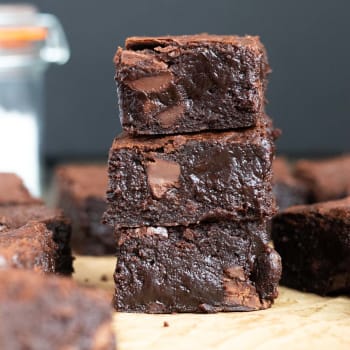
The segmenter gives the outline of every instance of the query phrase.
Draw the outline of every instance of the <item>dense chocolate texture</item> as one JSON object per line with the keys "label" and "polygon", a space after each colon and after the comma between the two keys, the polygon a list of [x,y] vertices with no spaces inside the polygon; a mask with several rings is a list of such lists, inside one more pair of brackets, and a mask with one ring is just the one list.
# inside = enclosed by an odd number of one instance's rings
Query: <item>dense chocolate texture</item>
{"label": "dense chocolate texture", "polygon": [[[18,229],[24,226],[28,223],[41,223],[46,226],[45,235],[45,243],[52,248],[50,259],[54,261],[48,272],[52,272],[69,275],[73,272],[71,251],[70,246],[71,226],[69,221],[65,218],[60,210],[51,209],[39,204],[33,204],[31,205],[12,205],[0,207],[0,246],[2,240],[10,234],[6,232]],[[29,236],[37,234],[35,229],[36,225],[30,225],[26,230]],[[34,237],[28,241],[32,242],[35,246],[40,238]],[[18,245],[14,239],[11,244],[12,248]],[[9,236],[18,237],[13,232]],[[33,251],[34,257],[39,252]],[[34,258],[27,263],[32,264]],[[33,232],[30,231],[30,227],[33,228]],[[20,239],[22,243],[23,238]],[[19,232],[24,232],[20,230]]]}
{"label": "dense chocolate texture", "polygon": [[292,207],[274,217],[272,223],[272,234],[276,250],[280,253],[283,263],[283,271],[281,283],[287,286],[305,291],[317,293],[322,295],[346,292],[350,293],[350,197],[342,200],[320,203],[313,205]]}
{"label": "dense chocolate texture", "polygon": [[65,165],[58,168],[56,172],[55,183],[55,205],[63,209],[66,215],[71,219],[73,228],[72,239],[72,247],[77,253],[91,255],[115,254],[115,244],[112,228],[101,223],[102,215],[106,209],[106,192],[108,179],[107,174],[107,167],[104,165]]}
{"label": "dense chocolate texture", "polygon": [[296,163],[295,170],[295,175],[307,185],[310,189],[309,200],[312,203],[333,200],[339,199],[344,197],[350,195],[350,154],[341,156],[317,161],[305,160],[301,160]]}
{"label": "dense chocolate texture", "polygon": [[112,315],[109,297],[99,291],[88,290],[80,288],[71,280],[54,276],[43,277],[34,272],[9,269],[0,272],[0,349],[13,349],[58,350],[67,349],[98,350],[116,350],[115,337],[112,330]]}
{"label": "dense chocolate texture", "polygon": [[66,256],[62,255],[62,250],[59,244],[53,238],[53,232],[47,228],[45,224],[36,222],[32,222],[17,229],[0,231],[0,268],[6,268],[13,267],[23,269],[30,269],[44,273],[52,273],[71,274],[72,270],[72,260],[71,256]]}
{"label": "dense chocolate texture", "polygon": [[16,175],[12,173],[0,173],[0,206],[10,205],[17,204],[26,204],[39,203],[40,201],[31,196],[29,192],[24,185],[21,179]]}
{"label": "dense chocolate texture", "polygon": [[155,37],[133,37],[126,40],[126,49],[119,48],[114,59],[116,67],[116,80],[118,89],[121,121],[124,130],[131,134],[167,134],[196,132],[204,130],[221,130],[254,126],[262,116],[267,75],[269,68],[265,50],[258,37],[248,36],[242,37],[201,34],[203,35]]}
{"label": "dense chocolate texture", "polygon": [[114,300],[115,308],[120,311],[157,313],[188,312],[250,311],[269,308],[278,294],[277,287],[281,272],[281,263],[279,255],[271,248],[262,242],[259,236],[264,235],[265,225],[257,222],[226,222],[216,223],[203,223],[199,225],[168,227],[144,227],[133,229],[126,228],[117,230],[118,244],[118,259],[115,275],[116,291]]}
{"label": "dense chocolate texture", "polygon": [[273,192],[275,196],[278,209],[281,210],[285,209],[291,206],[297,205],[304,204],[308,203],[308,194],[309,196],[308,187],[304,183],[293,176],[292,171],[286,159],[282,157],[277,157],[273,162]]}
{"label": "dense chocolate texture", "polygon": [[126,135],[116,138],[110,151],[109,166],[109,186],[107,197],[109,204],[104,217],[106,222],[115,227],[166,226],[186,225],[212,219],[258,220],[270,216],[274,213],[274,203],[272,191],[272,159],[274,150],[269,128],[265,124],[255,128],[237,131],[170,136],[159,138],[132,138]]}

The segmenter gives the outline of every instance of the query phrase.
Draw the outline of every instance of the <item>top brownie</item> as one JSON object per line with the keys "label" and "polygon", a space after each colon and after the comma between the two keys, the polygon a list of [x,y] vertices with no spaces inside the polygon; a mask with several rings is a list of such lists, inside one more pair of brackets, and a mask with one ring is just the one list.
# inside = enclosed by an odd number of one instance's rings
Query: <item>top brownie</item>
{"label": "top brownie", "polygon": [[38,203],[41,201],[32,197],[20,178],[16,175],[12,173],[0,173],[0,206],[18,204],[27,204]]}
{"label": "top brownie", "polygon": [[119,48],[115,56],[116,74],[115,78],[118,86],[121,122],[124,130],[131,134],[166,134],[196,132],[204,130],[220,130],[256,126],[264,107],[266,82],[266,76],[270,71],[265,50],[258,37],[250,36],[224,36],[201,34],[200,35],[155,37],[133,37],[126,40],[125,49]]}

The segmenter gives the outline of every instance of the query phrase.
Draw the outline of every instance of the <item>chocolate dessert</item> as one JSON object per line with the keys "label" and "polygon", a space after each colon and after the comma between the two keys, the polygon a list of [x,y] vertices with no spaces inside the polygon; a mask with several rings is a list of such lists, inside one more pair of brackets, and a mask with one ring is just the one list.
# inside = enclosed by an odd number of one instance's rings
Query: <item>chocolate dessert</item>
{"label": "chocolate dessert", "polygon": [[79,349],[116,350],[115,337],[112,328],[112,315],[109,297],[100,291],[90,290],[80,288],[71,280],[54,276],[48,276],[44,277],[31,271],[23,271],[15,269],[0,270],[0,349],[25,349],[46,350]]}
{"label": "chocolate dessert", "polygon": [[71,219],[73,232],[72,233],[72,247],[78,254],[96,255],[115,254],[115,242],[113,236],[113,229],[110,227],[101,223],[102,215],[106,209],[106,192],[108,179],[107,174],[107,170],[105,165],[75,165],[63,165],[57,169],[55,179],[55,205],[63,209],[66,215]]}
{"label": "chocolate dessert", "polygon": [[303,182],[299,180],[293,175],[287,160],[282,157],[277,157],[273,162],[273,192],[275,196],[278,209],[282,210],[294,205],[305,204],[308,202],[308,188]]}
{"label": "chocolate dessert", "polygon": [[258,222],[234,222],[222,221],[218,223],[203,223],[198,225],[169,227],[148,227],[116,229],[118,240],[118,260],[115,275],[116,291],[114,301],[116,309],[120,311],[156,313],[189,312],[251,311],[269,308],[278,294],[277,287],[281,272],[281,261],[279,255],[261,240],[260,236],[266,236],[266,225]]}
{"label": "chocolate dessert", "polygon": [[24,185],[21,179],[16,175],[12,173],[0,173],[0,206],[16,204],[25,204],[40,203],[39,200],[32,197],[29,192]]}
{"label": "chocolate dessert", "polygon": [[321,295],[350,292],[350,196],[345,199],[308,205],[295,206],[285,210],[274,217],[272,223],[272,235],[275,247],[281,256],[283,263],[283,271],[281,283],[287,286],[309,292],[313,292]]}
{"label": "chocolate dessert", "polygon": [[[43,259],[50,262],[40,263],[44,272],[52,272],[69,275],[73,272],[70,244],[71,226],[68,220],[65,218],[60,210],[50,209],[41,204],[33,204],[29,205],[16,205],[0,206],[0,247],[4,245],[9,246],[14,249],[12,253],[7,253],[11,255],[17,254],[17,249],[25,241],[28,248],[28,254],[24,255],[29,258],[28,262],[21,261],[21,265],[30,266],[34,266],[40,253],[38,250],[41,243],[46,251]],[[0,248],[0,257],[1,253],[2,248]],[[27,223],[30,223],[24,228]]]}
{"label": "chocolate dessert", "polygon": [[305,183],[310,190],[309,197],[309,201],[312,203],[333,200],[339,199],[344,197],[350,195],[350,155],[345,155],[337,157],[321,160],[301,160],[296,163],[295,172],[296,176]]}
{"label": "chocolate dessert", "polygon": [[108,208],[104,217],[107,223],[116,227],[164,226],[187,225],[210,219],[256,220],[273,215],[275,211],[272,190],[272,160],[274,148],[271,132],[271,126],[266,118],[264,123],[254,128],[237,131],[170,136],[155,138],[146,137],[140,138],[133,138],[124,134],[116,138],[110,151],[109,170]]}
{"label": "chocolate dessert", "polygon": [[121,122],[124,130],[131,134],[167,134],[196,132],[204,130],[221,130],[255,126],[263,116],[267,75],[270,71],[265,50],[258,37],[250,36],[225,36],[201,34],[199,35],[155,37],[131,37],[126,40],[125,49],[119,48],[114,59],[116,70],[115,78],[118,89]]}

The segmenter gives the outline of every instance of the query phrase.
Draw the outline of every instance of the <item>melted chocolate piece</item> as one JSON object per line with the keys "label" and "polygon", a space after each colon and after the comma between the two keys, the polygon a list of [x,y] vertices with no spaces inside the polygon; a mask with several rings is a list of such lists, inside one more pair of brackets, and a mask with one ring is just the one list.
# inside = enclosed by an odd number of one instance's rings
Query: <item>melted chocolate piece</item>
{"label": "melted chocolate piece", "polygon": [[269,71],[265,49],[257,37],[222,36],[202,34],[190,36],[174,36],[153,38],[141,37],[134,37],[126,40],[126,49],[119,48],[115,56],[116,74],[115,78],[118,87],[122,126],[125,131],[132,134],[167,134],[197,132],[204,130],[220,130],[255,126],[263,116],[267,75]]}
{"label": "melted chocolate piece", "polygon": [[267,236],[265,222],[233,222],[223,221],[218,223],[204,223],[187,227],[155,227],[127,228],[115,230],[118,238],[117,265],[115,275],[116,290],[114,300],[115,308],[120,311],[157,313],[190,312],[250,311],[269,308],[278,294],[277,288],[281,273],[281,262],[278,254],[261,240],[260,236]]}
{"label": "melted chocolate piece", "polygon": [[276,250],[281,254],[283,265],[283,271],[281,283],[287,286],[309,292],[317,293],[321,295],[345,293],[350,293],[350,196],[345,199],[320,203],[312,205],[303,205],[292,207],[280,213],[273,218],[272,225],[272,234]]}
{"label": "melted chocolate piece", "polygon": [[270,217],[274,212],[274,204],[271,183],[272,178],[271,163],[274,149],[270,122],[265,118],[265,123],[255,128],[227,132],[169,136],[160,138],[134,138],[124,135],[116,138],[110,151],[109,170],[108,208],[104,216],[106,222],[115,227],[165,226],[187,225],[210,219],[256,220],[260,218]]}

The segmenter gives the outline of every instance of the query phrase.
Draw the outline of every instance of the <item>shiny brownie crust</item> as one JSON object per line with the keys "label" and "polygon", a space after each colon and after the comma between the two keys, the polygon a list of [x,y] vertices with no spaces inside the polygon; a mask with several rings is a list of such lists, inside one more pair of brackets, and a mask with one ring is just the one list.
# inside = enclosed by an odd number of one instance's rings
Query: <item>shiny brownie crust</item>
{"label": "shiny brownie crust", "polygon": [[267,119],[266,123],[255,128],[227,132],[169,136],[160,138],[134,138],[124,135],[116,138],[110,151],[109,166],[109,187],[107,195],[108,207],[103,219],[112,226],[119,227],[162,226],[187,225],[211,219],[256,220],[274,215],[274,201],[272,191],[272,161],[274,146]]}
{"label": "shiny brownie crust", "polygon": [[292,207],[280,213],[273,218],[272,225],[272,234],[275,247],[282,257],[283,265],[282,284],[304,291],[317,293],[322,295],[346,292],[350,292],[350,197],[342,200],[320,203],[313,205],[298,206]]}
{"label": "shiny brownie crust", "polygon": [[281,263],[279,255],[261,240],[266,224],[257,222],[223,222],[216,223],[204,223],[187,227],[144,227],[133,229],[128,228],[115,230],[118,240],[117,265],[115,275],[116,290],[114,300],[115,308],[120,311],[156,313],[189,312],[249,311],[269,308],[278,294],[277,287],[281,272]]}
{"label": "shiny brownie crust", "polygon": [[267,75],[269,68],[265,50],[258,37],[248,36],[242,37],[232,36],[203,35],[156,37],[133,37],[126,40],[126,49],[119,48],[114,59],[116,70],[115,79],[117,83],[122,126],[125,131],[131,134],[167,134],[196,132],[204,130],[221,130],[254,126],[262,116]]}

